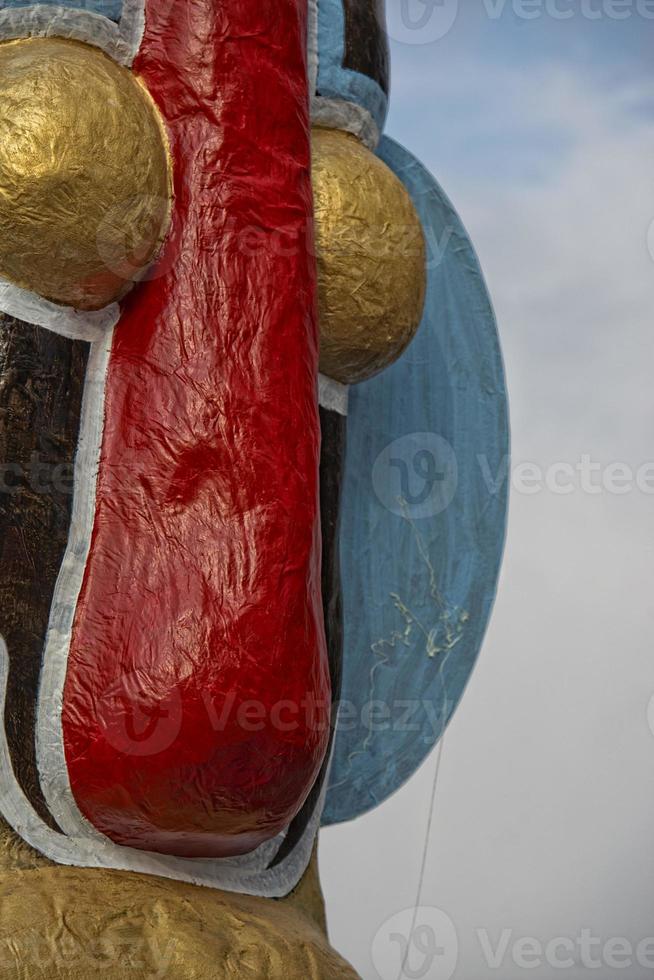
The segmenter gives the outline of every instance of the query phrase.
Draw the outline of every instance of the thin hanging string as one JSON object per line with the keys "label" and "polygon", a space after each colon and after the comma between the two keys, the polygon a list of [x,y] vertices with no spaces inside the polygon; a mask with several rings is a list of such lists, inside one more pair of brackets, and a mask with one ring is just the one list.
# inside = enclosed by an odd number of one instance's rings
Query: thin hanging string
{"label": "thin hanging string", "polygon": [[[441,737],[438,744],[435,770],[432,785],[428,820],[426,830],[416,897],[413,912],[410,931],[408,937],[397,980],[403,980],[417,922],[418,912],[421,906],[432,829],[434,821],[436,797],[439,781],[445,736],[445,725],[448,705],[445,688],[443,694],[443,704],[441,720]],[[448,651],[440,666],[439,675],[442,679],[443,669],[451,651]]]}

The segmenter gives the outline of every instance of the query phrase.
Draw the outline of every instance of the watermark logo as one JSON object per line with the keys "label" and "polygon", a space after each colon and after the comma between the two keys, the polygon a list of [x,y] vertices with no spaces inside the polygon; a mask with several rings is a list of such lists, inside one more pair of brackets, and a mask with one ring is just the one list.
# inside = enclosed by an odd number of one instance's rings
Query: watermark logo
{"label": "watermark logo", "polygon": [[375,935],[372,946],[372,962],[381,980],[451,980],[456,970],[459,954],[459,941],[453,921],[446,913],[437,908],[424,906],[417,909],[409,908],[387,919]]}
{"label": "watermark logo", "polygon": [[412,45],[423,45],[433,43],[445,37],[451,30],[456,22],[459,11],[459,0],[392,0],[387,7],[386,15],[388,37],[397,42]]}
{"label": "watermark logo", "polygon": [[412,433],[394,441],[379,454],[373,466],[372,481],[375,493],[381,504],[396,515],[413,519],[431,518],[446,510],[454,498],[458,483],[458,468],[455,454],[450,444],[436,433]]}
{"label": "watermark logo", "polygon": [[168,690],[156,692],[153,685],[142,673],[132,672],[119,677],[104,693],[98,703],[98,717],[107,742],[117,751],[127,756],[144,757],[155,755],[168,750],[175,742],[181,732],[183,717],[183,704],[179,689],[173,685]]}

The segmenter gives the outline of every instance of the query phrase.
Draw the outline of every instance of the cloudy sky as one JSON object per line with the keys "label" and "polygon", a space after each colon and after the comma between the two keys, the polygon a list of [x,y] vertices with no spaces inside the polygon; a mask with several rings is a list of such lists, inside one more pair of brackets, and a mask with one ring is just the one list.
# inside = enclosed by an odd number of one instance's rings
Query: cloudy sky
{"label": "cloudy sky", "polygon": [[[512,509],[505,565],[495,614],[476,674],[444,740],[418,925],[423,925],[405,975],[430,980],[471,980],[561,977],[640,980],[654,973],[654,819],[654,740],[647,713],[654,690],[654,465],[654,322],[654,76],[654,3],[632,0],[506,0],[440,0],[423,29],[408,30],[392,10],[394,100],[387,130],[429,165],[459,209],[479,253],[498,313],[511,397],[514,460]],[[323,833],[321,858],[333,940],[367,980],[400,980],[400,934],[408,934],[406,909],[415,906],[436,761],[433,756],[411,783],[378,811],[352,824]],[[537,465],[543,475],[526,494],[525,464]]]}

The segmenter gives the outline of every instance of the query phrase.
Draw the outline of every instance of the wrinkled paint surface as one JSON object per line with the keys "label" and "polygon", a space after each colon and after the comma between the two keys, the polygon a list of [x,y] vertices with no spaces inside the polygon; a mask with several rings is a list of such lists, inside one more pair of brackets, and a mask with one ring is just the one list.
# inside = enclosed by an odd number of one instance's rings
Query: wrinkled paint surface
{"label": "wrinkled paint surface", "polygon": [[[312,214],[305,38],[306,3],[284,0],[273,7],[236,0],[179,0],[171,6],[152,1],[147,7],[147,31],[135,65],[164,114],[171,139],[176,199],[173,231],[160,272],[128,298],[114,338],[107,376],[105,418],[92,542],[73,630],[64,698],[63,727],[70,782],[77,804],[89,821],[116,843],[177,855],[216,857],[248,852],[286,827],[303,804],[322,764],[329,734],[330,689],[320,594],[318,491],[319,428],[316,401],[315,265],[306,244]],[[260,705],[261,716],[244,726],[239,706]]]}

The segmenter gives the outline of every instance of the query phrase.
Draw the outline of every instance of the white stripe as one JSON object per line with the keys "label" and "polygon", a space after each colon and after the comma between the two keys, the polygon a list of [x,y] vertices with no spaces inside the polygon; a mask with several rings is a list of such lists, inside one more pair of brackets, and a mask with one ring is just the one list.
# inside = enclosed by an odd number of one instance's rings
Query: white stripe
{"label": "white stripe", "polygon": [[0,279],[0,311],[24,322],[42,327],[73,340],[97,341],[104,337],[115,326],[120,316],[119,304],[113,304],[101,310],[86,312],[54,304],[33,293]]}
{"label": "white stripe", "polygon": [[70,530],[66,549],[54,591],[45,643],[36,722],[36,747],[41,786],[49,809],[64,832],[73,837],[92,837],[97,833],[78,810],[70,787],[63,740],[62,719],[63,694],[74,619],[87,561],[95,516],[96,490],[104,422],[105,386],[113,338],[113,329],[102,343],[92,344],[86,374],[74,475],[74,491]]}
{"label": "white stripe", "polygon": [[311,116],[313,125],[343,130],[356,136],[370,149],[374,151],[380,142],[381,133],[371,114],[361,106],[344,100],[324,98],[315,95],[312,101]]}
{"label": "white stripe", "polygon": [[120,23],[120,35],[127,49],[130,53],[129,60],[125,63],[131,65],[141,46],[145,30],[145,0],[124,0],[122,17]]}

